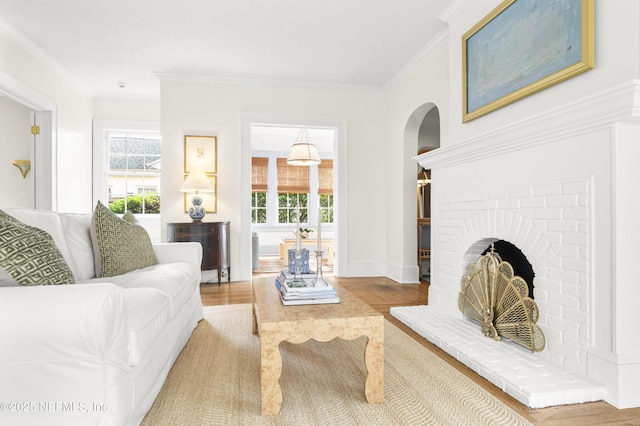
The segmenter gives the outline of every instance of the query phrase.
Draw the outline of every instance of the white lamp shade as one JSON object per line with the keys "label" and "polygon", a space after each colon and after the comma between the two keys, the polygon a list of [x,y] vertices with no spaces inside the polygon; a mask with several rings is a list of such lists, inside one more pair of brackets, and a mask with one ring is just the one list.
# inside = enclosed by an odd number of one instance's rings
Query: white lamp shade
{"label": "white lamp shade", "polygon": [[321,163],[321,161],[316,147],[314,144],[306,143],[295,143],[291,148],[287,161],[288,164],[300,166],[308,166],[317,165]]}
{"label": "white lamp shade", "polygon": [[180,192],[193,192],[197,193],[199,192],[203,193],[208,192],[210,193],[215,191],[212,185],[207,177],[204,172],[199,172],[190,172],[187,177],[184,181],[180,188]]}
{"label": "white lamp shade", "polygon": [[299,133],[294,144],[292,146],[287,160],[287,164],[298,166],[311,166],[320,164],[321,162],[316,146],[311,141],[310,137],[306,128],[302,128]]}

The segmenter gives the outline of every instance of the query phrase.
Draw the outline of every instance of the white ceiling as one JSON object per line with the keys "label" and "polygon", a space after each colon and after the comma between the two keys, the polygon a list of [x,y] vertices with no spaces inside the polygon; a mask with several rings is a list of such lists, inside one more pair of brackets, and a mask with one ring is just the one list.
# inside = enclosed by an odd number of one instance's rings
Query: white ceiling
{"label": "white ceiling", "polygon": [[[159,75],[179,78],[246,79],[328,87],[383,88],[408,66],[446,27],[437,17],[454,2],[449,0],[165,0],[0,0],[0,30],[62,70],[91,96],[142,96],[159,97]],[[126,82],[126,87],[120,88],[116,82]]]}

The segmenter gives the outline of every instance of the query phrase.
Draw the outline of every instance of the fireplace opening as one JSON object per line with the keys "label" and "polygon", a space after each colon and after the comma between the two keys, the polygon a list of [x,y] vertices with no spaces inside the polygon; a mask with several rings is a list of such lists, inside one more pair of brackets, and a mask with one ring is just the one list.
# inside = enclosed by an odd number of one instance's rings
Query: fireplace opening
{"label": "fireplace opening", "polygon": [[[514,270],[514,274],[521,277],[528,284],[529,292],[528,296],[532,299],[534,299],[534,280],[535,274],[532,265],[527,259],[523,252],[514,245],[507,241],[503,240],[498,240],[491,244],[493,244],[495,252],[499,253],[500,257],[505,261],[510,263]],[[482,253],[483,256],[491,250],[491,245],[490,244]]]}

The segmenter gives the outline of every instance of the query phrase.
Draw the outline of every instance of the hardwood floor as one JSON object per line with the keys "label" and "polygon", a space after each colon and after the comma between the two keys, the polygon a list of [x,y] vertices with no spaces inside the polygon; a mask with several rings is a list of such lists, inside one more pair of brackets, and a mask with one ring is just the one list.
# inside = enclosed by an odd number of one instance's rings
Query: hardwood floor
{"label": "hardwood floor", "polygon": [[[381,277],[373,278],[334,278],[338,284],[355,294],[384,315],[390,321],[428,349],[437,354],[447,362],[525,418],[537,425],[547,426],[558,425],[640,425],[640,408],[619,410],[604,402],[599,402],[532,410],[526,407],[434,345],[388,314],[392,306],[428,304],[428,283],[424,282],[418,285],[399,284],[392,280]],[[252,303],[251,281],[236,282],[217,284],[201,284],[202,301],[205,306],[227,304]]]}

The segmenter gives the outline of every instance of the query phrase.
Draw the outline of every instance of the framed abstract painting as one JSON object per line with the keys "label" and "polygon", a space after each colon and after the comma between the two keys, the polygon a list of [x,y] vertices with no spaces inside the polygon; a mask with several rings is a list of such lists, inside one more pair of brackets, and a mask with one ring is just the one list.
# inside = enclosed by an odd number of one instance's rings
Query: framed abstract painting
{"label": "framed abstract painting", "polygon": [[594,0],[506,0],[462,36],[463,90],[463,122],[467,122],[593,68],[594,64]]}

